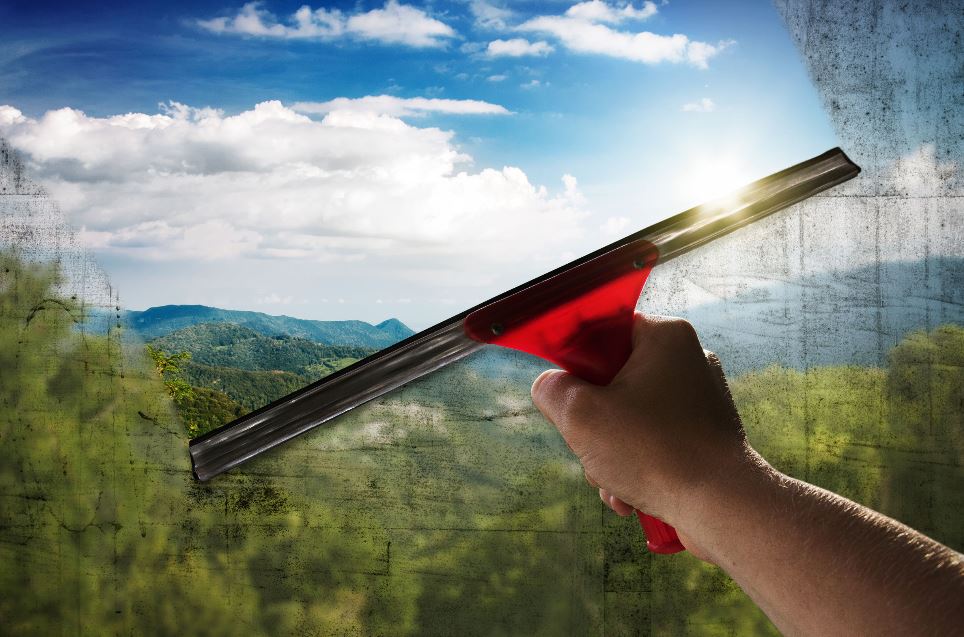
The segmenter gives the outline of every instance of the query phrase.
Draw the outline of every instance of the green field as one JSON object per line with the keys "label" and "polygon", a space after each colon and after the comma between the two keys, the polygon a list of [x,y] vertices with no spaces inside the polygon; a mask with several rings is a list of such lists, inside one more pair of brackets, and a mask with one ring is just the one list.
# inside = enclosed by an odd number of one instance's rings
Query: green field
{"label": "green field", "polygon": [[[667,557],[647,554],[635,523],[607,513],[556,433],[532,408],[526,387],[478,373],[468,363],[452,366],[207,484],[193,483],[187,453],[189,425],[177,410],[143,345],[116,329],[109,336],[85,334],[78,326],[84,309],[52,292],[58,273],[3,255],[0,285],[0,607],[4,634],[351,635],[487,635],[776,634],[769,622],[721,572],[686,555]],[[908,336],[892,351],[887,368],[827,367],[801,371],[771,368],[732,379],[733,391],[753,444],[780,469],[887,512],[959,550],[964,547],[964,328],[947,326]],[[246,390],[270,385],[270,376],[229,378],[224,361],[196,362],[193,385],[208,397],[196,403],[196,418],[248,407],[200,381],[217,378],[242,401]]]}

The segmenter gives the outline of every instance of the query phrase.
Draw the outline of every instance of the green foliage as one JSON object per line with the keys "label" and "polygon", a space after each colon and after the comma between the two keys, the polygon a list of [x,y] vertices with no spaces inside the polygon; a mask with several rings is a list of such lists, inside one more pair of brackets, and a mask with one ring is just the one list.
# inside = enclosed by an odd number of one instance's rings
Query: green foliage
{"label": "green foliage", "polygon": [[169,351],[189,351],[193,362],[214,367],[227,367],[252,371],[284,371],[303,376],[316,379],[343,366],[345,359],[356,360],[373,353],[375,349],[358,347],[323,345],[304,338],[280,335],[272,337],[265,336],[247,327],[225,323],[197,324],[151,341],[154,347]]}
{"label": "green foliage", "polygon": [[886,370],[845,366],[813,368],[804,372],[773,367],[734,379],[731,388],[752,445],[780,471],[837,492],[874,508],[878,508],[881,476],[879,450],[887,424],[888,403],[885,391]]}
{"label": "green foliage", "polygon": [[226,367],[219,367],[204,365],[192,362],[185,367],[185,379],[198,390],[204,388],[222,393],[243,409],[244,413],[252,411],[305,386],[312,382],[310,378],[284,371],[252,371]]}
{"label": "green foliage", "polygon": [[154,340],[146,347],[192,438],[278,399],[373,352],[368,348],[322,345],[304,338],[285,336],[266,337],[247,327],[225,323],[213,323],[190,326]]}
{"label": "green foliage", "polygon": [[182,352],[169,355],[163,351],[150,345],[146,345],[146,349],[158,372],[163,375],[166,374],[176,375],[182,371],[183,364],[190,360],[191,356],[190,352]]}
{"label": "green foliage", "polygon": [[964,327],[945,324],[929,333],[917,332],[910,335],[891,351],[889,358],[889,372],[886,384],[889,408],[889,415],[883,459],[891,469],[884,477],[882,505],[889,514],[960,550],[964,542],[964,493],[961,467],[964,463]]}
{"label": "green foliage", "polygon": [[200,388],[191,388],[190,392],[176,399],[176,403],[178,414],[187,425],[189,436],[193,438],[199,436],[239,417],[247,412],[244,408],[222,392],[204,387]]}
{"label": "green foliage", "polygon": [[161,376],[168,394],[172,398],[177,401],[190,397],[192,392],[190,385],[182,378],[183,366],[191,357],[191,353],[186,351],[172,354],[168,354],[160,349],[148,344],[146,349],[158,372]]}
{"label": "green foliage", "polygon": [[146,350],[161,378],[168,395],[172,398],[191,438],[217,427],[234,418],[221,419],[227,414],[240,414],[240,410],[225,395],[204,389],[200,395],[183,377],[184,365],[191,359],[191,353],[187,351],[171,354],[148,344]]}
{"label": "green foliage", "polygon": [[[192,482],[184,434],[154,358],[115,337],[92,337],[73,329],[78,308],[50,292],[57,279],[56,269],[25,265],[9,254],[0,259],[0,489],[0,610],[4,634],[325,635],[776,634],[771,624],[723,573],[686,555],[667,558],[647,554],[636,522],[605,513],[564,444],[532,407],[524,387],[475,375],[468,366],[453,366],[378,401],[208,484]],[[964,546],[961,451],[963,329],[949,326],[909,336],[891,353],[888,370],[833,366],[801,371],[772,368],[731,380],[752,443],[779,468],[897,516],[959,550]],[[192,400],[179,399],[177,407],[200,431],[230,419],[244,406],[229,397],[227,386],[267,392],[270,378],[299,382],[295,373],[218,367],[183,358],[172,361],[176,372],[194,387]],[[170,350],[154,344],[170,374]]]}
{"label": "green foliage", "polygon": [[887,369],[848,367],[819,367],[804,372],[772,368],[735,379],[731,387],[752,444],[780,470],[842,494],[896,518],[959,550],[964,544],[964,425],[964,328],[946,324],[932,331],[911,333],[889,353]]}
{"label": "green foliage", "polygon": [[378,561],[387,542],[384,531],[357,537],[349,528],[378,528],[370,513],[347,511],[338,516],[297,489],[281,489],[272,479],[229,476],[212,489],[192,483],[184,436],[174,418],[165,386],[142,348],[125,349],[119,337],[94,337],[75,330],[76,307],[51,293],[57,270],[23,264],[10,255],[0,255],[0,355],[7,367],[0,377],[0,608],[4,634],[149,634],[153,635],[322,634],[391,634],[395,625],[410,631],[413,603],[410,591],[381,590],[376,603],[363,568]]}

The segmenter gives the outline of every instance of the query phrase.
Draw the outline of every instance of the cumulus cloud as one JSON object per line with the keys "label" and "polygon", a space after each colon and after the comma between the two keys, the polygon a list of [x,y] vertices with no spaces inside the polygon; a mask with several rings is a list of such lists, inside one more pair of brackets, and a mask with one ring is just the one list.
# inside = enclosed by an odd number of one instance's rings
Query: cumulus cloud
{"label": "cumulus cloud", "polygon": [[0,105],[0,126],[9,126],[26,121],[26,119],[23,115],[22,112],[15,108],[8,105]]}
{"label": "cumulus cloud", "polygon": [[329,109],[322,119],[315,119],[273,100],[234,115],[172,103],[156,114],[134,113],[98,118],[70,108],[52,110],[34,119],[14,108],[0,105],[0,135],[27,157],[29,165],[82,230],[82,239],[98,250],[146,260],[299,259],[314,261],[362,261],[370,257],[433,260],[434,267],[468,258],[477,272],[480,263],[514,263],[534,257],[529,238],[541,235],[547,251],[583,236],[585,214],[575,179],[567,175],[555,191],[531,183],[519,167],[471,170],[471,158],[459,151],[449,130],[413,126],[390,114],[350,108],[352,100],[347,109]]}
{"label": "cumulus cloud", "polygon": [[716,106],[712,99],[705,97],[697,101],[683,104],[681,110],[685,112],[701,112],[705,113],[714,111]]}
{"label": "cumulus cloud", "polygon": [[495,30],[504,30],[507,26],[507,22],[513,17],[513,12],[506,8],[496,6],[484,0],[473,0],[470,4],[470,10],[475,19],[476,25],[485,28]]}
{"label": "cumulus cloud", "polygon": [[555,37],[568,49],[575,52],[603,55],[647,64],[670,63],[686,63],[702,69],[708,68],[708,61],[734,42],[728,40],[714,44],[691,40],[684,34],[661,35],[646,31],[639,32],[618,29],[613,27],[625,21],[646,19],[658,12],[654,3],[648,2],[638,9],[631,4],[618,6],[597,0],[572,5],[562,16],[537,16],[516,27],[519,31],[543,34]]}
{"label": "cumulus cloud", "polygon": [[335,111],[383,114],[398,117],[438,113],[460,115],[506,115],[512,113],[502,106],[479,100],[461,100],[434,98],[401,98],[389,95],[379,95],[357,98],[340,97],[326,102],[297,102],[290,107],[302,113],[323,114]]}
{"label": "cumulus cloud", "polygon": [[545,41],[530,42],[522,38],[515,38],[507,40],[498,39],[489,43],[486,50],[486,54],[490,57],[497,57],[546,56],[555,49]]}
{"label": "cumulus cloud", "polygon": [[235,15],[196,21],[198,26],[213,33],[243,35],[271,38],[332,40],[343,37],[420,47],[440,47],[457,34],[452,28],[415,7],[401,4],[396,0],[388,0],[383,8],[347,14],[337,9],[313,8],[304,5],[281,22],[259,1],[245,3]]}
{"label": "cumulus cloud", "polygon": [[564,14],[570,17],[581,20],[596,22],[617,23],[627,20],[645,20],[657,13],[658,9],[654,2],[646,1],[641,8],[637,9],[630,3],[620,7],[614,6],[600,0],[592,0],[571,6]]}

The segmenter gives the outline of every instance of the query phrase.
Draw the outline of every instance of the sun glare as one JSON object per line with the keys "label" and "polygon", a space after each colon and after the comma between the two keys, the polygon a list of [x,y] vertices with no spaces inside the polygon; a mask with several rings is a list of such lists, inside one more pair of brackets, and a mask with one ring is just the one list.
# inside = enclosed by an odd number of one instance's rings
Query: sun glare
{"label": "sun glare", "polygon": [[717,157],[699,157],[694,159],[676,182],[675,187],[678,196],[689,205],[698,205],[726,195],[752,181],[752,175],[741,158],[734,155],[722,155]]}

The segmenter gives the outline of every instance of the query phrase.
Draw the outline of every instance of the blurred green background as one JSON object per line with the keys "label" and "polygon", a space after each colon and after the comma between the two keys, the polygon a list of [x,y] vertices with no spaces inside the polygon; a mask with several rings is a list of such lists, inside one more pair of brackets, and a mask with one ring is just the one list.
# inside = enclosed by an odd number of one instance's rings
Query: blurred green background
{"label": "blurred green background", "polygon": [[[689,555],[651,556],[635,522],[606,513],[556,433],[532,408],[524,385],[459,364],[354,412],[330,429],[314,433],[207,485],[192,482],[186,450],[191,414],[179,416],[164,379],[142,345],[115,327],[107,336],[84,333],[80,306],[56,295],[57,267],[26,263],[11,252],[3,254],[0,278],[0,406],[0,610],[6,634],[305,634],[344,635],[775,634],[769,622],[724,574]],[[733,391],[753,444],[778,467],[894,516],[958,550],[964,547],[964,492],[961,488],[964,404],[964,328],[947,324],[929,332],[912,332],[891,350],[885,367],[827,366],[798,371],[773,366],[732,379]],[[537,369],[531,361],[507,360],[504,364]]]}

